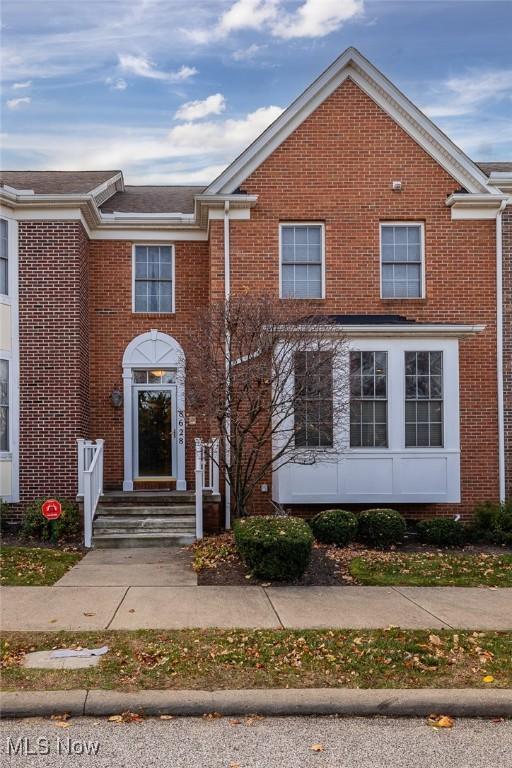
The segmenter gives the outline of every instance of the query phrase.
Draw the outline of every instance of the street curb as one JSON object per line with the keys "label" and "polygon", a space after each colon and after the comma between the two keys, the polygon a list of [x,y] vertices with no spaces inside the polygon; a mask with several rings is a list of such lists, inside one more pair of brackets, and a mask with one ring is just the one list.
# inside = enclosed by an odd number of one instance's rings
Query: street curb
{"label": "street curb", "polygon": [[15,692],[2,692],[1,697],[0,718],[43,717],[66,712],[73,716],[105,716],[130,711],[152,716],[167,714],[178,716],[198,716],[214,712],[226,716],[257,714],[268,716],[302,716],[313,715],[423,717],[433,713],[448,714],[455,717],[512,717],[512,689],[328,689],[257,689],[208,691],[192,690],[149,690],[134,692],[95,690]]}

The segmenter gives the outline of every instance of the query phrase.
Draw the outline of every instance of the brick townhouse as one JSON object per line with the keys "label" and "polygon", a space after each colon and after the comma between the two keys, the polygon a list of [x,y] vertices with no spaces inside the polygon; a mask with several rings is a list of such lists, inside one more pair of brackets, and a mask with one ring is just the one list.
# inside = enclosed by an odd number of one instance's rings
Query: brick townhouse
{"label": "brick townhouse", "polygon": [[[167,487],[184,494],[194,489],[194,437],[209,438],[205,423],[186,406],[182,358],[195,353],[186,343],[186,332],[198,310],[213,301],[247,292],[312,302],[318,315],[331,315],[350,343],[351,405],[346,444],[337,461],[304,466],[291,463],[274,473],[253,500],[253,511],[269,511],[271,499],[296,513],[307,513],[324,505],[383,505],[396,507],[411,517],[457,513],[469,518],[476,502],[505,497],[506,454],[509,495],[512,488],[512,213],[506,197],[512,192],[512,163],[476,165],[359,52],[348,48],[209,187],[125,186],[122,171],[47,172],[3,171],[0,187],[2,239],[0,371],[2,377],[0,474],[3,496],[16,516],[33,499],[47,495],[77,498],[77,439],[103,440],[103,486],[127,497],[139,488]],[[149,424],[145,408],[158,402]]]}

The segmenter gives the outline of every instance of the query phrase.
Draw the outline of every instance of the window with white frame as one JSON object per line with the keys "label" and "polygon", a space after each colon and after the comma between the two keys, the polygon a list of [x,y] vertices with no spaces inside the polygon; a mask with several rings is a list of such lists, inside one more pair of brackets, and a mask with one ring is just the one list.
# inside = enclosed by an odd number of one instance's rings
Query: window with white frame
{"label": "window with white frame", "polygon": [[9,362],[2,358],[0,361],[0,451],[9,451]]}
{"label": "window with white frame", "polygon": [[422,351],[420,352],[405,352],[405,447],[443,447],[443,353],[439,351]]}
{"label": "window with white frame", "polygon": [[323,298],[323,275],[324,245],[323,226],[319,224],[281,224],[280,228],[281,278],[281,297],[306,299]]}
{"label": "window with white frame", "polygon": [[173,254],[171,246],[136,245],[134,255],[134,312],[173,312]]}
{"label": "window with white frame", "polygon": [[387,353],[383,351],[350,351],[350,447],[387,447],[388,443],[387,434]]}
{"label": "window with white frame", "polygon": [[419,223],[381,223],[381,269],[382,285],[381,290],[382,298],[421,298],[423,294],[423,262],[424,256],[423,249],[423,225]]}
{"label": "window with white frame", "polygon": [[8,295],[8,221],[5,219],[0,219],[0,294],[4,295]]}
{"label": "window with white frame", "polygon": [[332,447],[333,443],[333,355],[329,352],[305,351],[295,353],[295,367],[294,376],[295,380],[294,411],[295,447]]}

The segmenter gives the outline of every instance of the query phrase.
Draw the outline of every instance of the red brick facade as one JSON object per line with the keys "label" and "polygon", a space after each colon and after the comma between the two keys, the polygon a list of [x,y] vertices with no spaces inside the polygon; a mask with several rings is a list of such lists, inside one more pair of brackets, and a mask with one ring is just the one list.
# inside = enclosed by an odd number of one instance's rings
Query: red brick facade
{"label": "red brick facade", "polygon": [[[279,221],[324,221],[326,249],[326,299],[318,302],[318,313],[401,314],[421,322],[484,324],[485,331],[460,344],[461,457],[462,504],[421,506],[408,511],[414,515],[460,512],[467,517],[478,500],[498,498],[495,221],[452,221],[446,198],[460,186],[353,82],[347,79],[242,185],[243,192],[259,195],[249,221],[231,221],[231,285],[233,293],[279,293]],[[176,311],[173,315],[132,313],[132,243],[125,240],[88,240],[80,224],[63,222],[27,222],[20,225],[21,419],[21,490],[23,503],[46,493],[76,496],[75,441],[77,437],[105,438],[105,486],[121,487],[123,476],[123,408],[114,409],[109,398],[114,387],[122,389],[122,355],[128,343],[137,335],[155,328],[176,338],[190,355],[185,338],[197,308],[224,296],[224,257],[223,222],[211,221],[208,242],[176,242]],[[419,300],[384,300],[380,298],[379,222],[388,220],[425,222],[426,298]],[[512,464],[512,368],[512,277],[511,270],[512,214],[504,215],[508,242],[506,317],[508,325],[507,411],[509,468]],[[199,421],[187,434],[187,481],[193,485],[192,438],[205,428]],[[252,512],[268,511],[270,494],[255,497]],[[402,180],[402,192],[393,192],[389,185],[396,179]]]}
{"label": "red brick facade", "polygon": [[77,492],[76,439],[89,433],[89,418],[88,239],[81,223],[63,221],[19,222],[20,403],[20,501],[22,506],[41,496],[55,495],[74,499]]}

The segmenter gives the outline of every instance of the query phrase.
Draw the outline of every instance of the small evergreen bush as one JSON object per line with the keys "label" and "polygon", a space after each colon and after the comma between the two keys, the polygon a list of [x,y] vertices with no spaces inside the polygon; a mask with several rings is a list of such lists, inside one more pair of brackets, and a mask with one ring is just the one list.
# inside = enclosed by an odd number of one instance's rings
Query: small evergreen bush
{"label": "small evergreen bush", "polygon": [[390,545],[399,543],[403,540],[406,530],[406,525],[405,520],[399,512],[391,509],[370,509],[361,513],[358,518],[358,538],[363,542],[375,547],[383,548]]}
{"label": "small evergreen bush", "polygon": [[476,541],[481,541],[494,544],[512,546],[512,499],[504,503],[486,502],[480,504],[475,508],[473,521],[471,526],[473,539]]}
{"label": "small evergreen bush", "polygon": [[[22,538],[33,538],[43,541],[49,541],[51,538],[51,531],[50,522],[42,514],[41,507],[45,499],[36,499],[33,503],[27,506],[22,524],[20,533]],[[62,505],[62,514],[55,522],[57,539],[73,539],[78,535],[79,529],[79,515],[77,506],[66,500],[58,499]]]}
{"label": "small evergreen bush", "polygon": [[257,577],[272,580],[293,580],[301,577],[309,565],[313,540],[313,536],[307,523],[299,518],[287,517],[260,517],[256,516],[235,521],[234,530],[235,541],[239,554],[246,564]]}
{"label": "small evergreen bush", "polygon": [[328,544],[334,544],[337,546],[344,546],[355,538],[357,531],[357,518],[352,512],[341,509],[330,509],[318,513],[310,522],[311,528],[316,539],[320,542]]}
{"label": "small evergreen bush", "polygon": [[422,542],[442,547],[463,546],[466,537],[464,526],[459,522],[450,518],[439,517],[429,520],[421,521],[417,526],[419,537]]}

